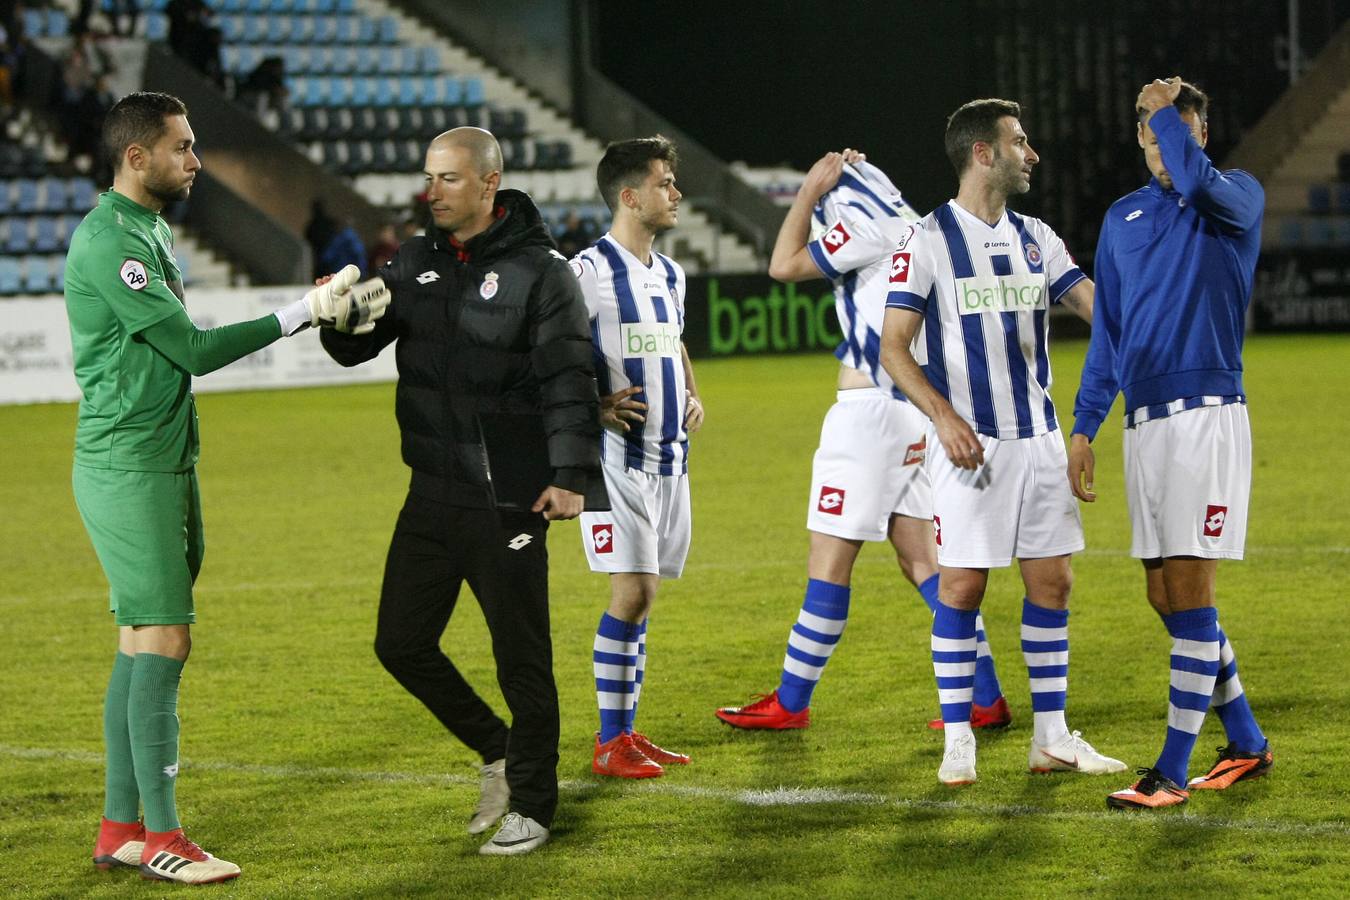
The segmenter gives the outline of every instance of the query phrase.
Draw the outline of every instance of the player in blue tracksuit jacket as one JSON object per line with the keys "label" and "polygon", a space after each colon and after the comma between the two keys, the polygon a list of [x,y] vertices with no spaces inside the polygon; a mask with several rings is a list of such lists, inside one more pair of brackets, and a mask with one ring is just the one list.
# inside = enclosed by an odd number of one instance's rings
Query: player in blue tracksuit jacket
{"label": "player in blue tracksuit jacket", "polygon": [[[1131,554],[1144,562],[1148,598],[1173,638],[1167,733],[1160,759],[1133,785],[1106,798],[1111,808],[1150,809],[1184,804],[1193,789],[1223,790],[1233,783],[1265,774],[1273,764],[1269,745],[1253,717],[1239,681],[1233,652],[1217,622],[1215,580],[1219,558],[1242,559],[1251,479],[1251,441],[1241,374],[1244,324],[1259,248],[1265,192],[1253,176],[1240,170],[1219,171],[1206,155],[1208,97],[1176,76],[1146,85],[1136,101],[1138,140],[1153,178],[1148,185],[1114,202],[1103,221],[1095,262],[1096,302],[1091,340],[1076,401],[1067,475],[1078,498],[1093,502],[1094,457],[1090,444],[1119,392],[1124,392],[1126,491],[1133,533]],[[1229,742],[1208,774],[1187,781],[1187,766],[1207,709],[1212,703],[1222,720]]]}

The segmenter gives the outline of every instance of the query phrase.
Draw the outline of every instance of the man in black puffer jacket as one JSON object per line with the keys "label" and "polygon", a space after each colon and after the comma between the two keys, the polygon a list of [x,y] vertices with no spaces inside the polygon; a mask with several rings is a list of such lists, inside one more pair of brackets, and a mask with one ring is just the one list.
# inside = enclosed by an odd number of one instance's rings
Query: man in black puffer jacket
{"label": "man in black puffer jacket", "polygon": [[[598,406],[586,309],[575,279],[527,194],[499,189],[501,150],[490,132],[465,126],[434,138],[426,154],[427,193],[434,225],[404,243],[380,274],[394,296],[386,315],[367,334],[344,334],[325,327],[320,337],[327,352],[345,367],[363,363],[394,341],[399,378],[395,400],[404,461],[412,470],[410,489],[393,536],[384,572],[375,650],[383,665],[459,739],[483,757],[481,797],[467,830],[481,834],[506,815],[496,836],[479,850],[486,854],[520,854],[545,843],[556,806],[559,721],[550,642],[545,536],[549,519],[572,519],[583,510],[607,505],[599,463]],[[477,598],[490,629],[499,683],[513,718],[509,728],[474,692],[438,646],[465,580]]]}

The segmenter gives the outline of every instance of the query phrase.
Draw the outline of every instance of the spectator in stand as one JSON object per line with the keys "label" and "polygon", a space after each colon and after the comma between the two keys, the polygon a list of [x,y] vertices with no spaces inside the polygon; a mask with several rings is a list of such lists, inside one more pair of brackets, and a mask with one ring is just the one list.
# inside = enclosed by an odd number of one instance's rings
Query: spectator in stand
{"label": "spectator in stand", "polygon": [[386,223],[381,228],[369,254],[367,272],[378,272],[397,252],[400,244],[400,240],[392,223]]}
{"label": "spectator in stand", "polygon": [[592,229],[580,217],[576,211],[572,210],[566,215],[563,230],[558,236],[557,241],[560,253],[569,259],[590,246],[595,240],[597,236]]}
{"label": "spectator in stand", "polygon": [[251,108],[260,119],[269,110],[283,114],[289,107],[289,89],[286,83],[286,72],[284,59],[279,56],[268,56],[248,75],[239,87],[237,95],[239,102]]}
{"label": "spectator in stand", "polygon": [[[337,230],[319,256],[319,268],[326,272],[339,271],[347,265],[353,265],[362,270],[362,277],[364,277],[368,262],[366,250],[363,241],[350,221],[340,221]],[[334,263],[338,264],[336,269],[324,268]]]}
{"label": "spectator in stand", "polygon": [[96,168],[97,183],[110,183],[112,172],[105,164],[100,153],[100,139],[105,118],[118,99],[109,86],[109,75],[100,73],[73,104],[71,121],[74,125],[68,136],[69,141],[68,148],[70,159],[88,158]]}
{"label": "spectator in stand", "polygon": [[312,203],[310,220],[305,229],[304,236],[311,249],[315,279],[325,274],[319,269],[319,260],[337,232],[338,228],[336,220],[328,214],[322,200],[316,198]]}

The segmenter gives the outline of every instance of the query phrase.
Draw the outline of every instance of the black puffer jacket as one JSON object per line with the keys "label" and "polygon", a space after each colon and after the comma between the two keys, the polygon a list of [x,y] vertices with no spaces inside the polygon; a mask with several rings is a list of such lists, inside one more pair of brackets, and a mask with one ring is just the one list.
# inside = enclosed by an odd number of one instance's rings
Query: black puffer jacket
{"label": "black puffer jacket", "polygon": [[[453,505],[478,507],[519,505],[523,490],[540,491],[549,483],[586,495],[586,508],[605,508],[606,500],[599,464],[598,406],[587,313],[580,289],[564,258],[556,252],[532,200],[520,191],[502,190],[497,195],[497,221],[462,245],[434,228],[405,242],[380,273],[393,294],[392,303],[371,334],[356,336],[323,329],[320,340],[330,356],[345,367],[363,363],[394,341],[398,371],[396,415],[401,432],[403,460],[413,469],[413,491],[436,494]],[[519,485],[537,472],[538,485]]]}

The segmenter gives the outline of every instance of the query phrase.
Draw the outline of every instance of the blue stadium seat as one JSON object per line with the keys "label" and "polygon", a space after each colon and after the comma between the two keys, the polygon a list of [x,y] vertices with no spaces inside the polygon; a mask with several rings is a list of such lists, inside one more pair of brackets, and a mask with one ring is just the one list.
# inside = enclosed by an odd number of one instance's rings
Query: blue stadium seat
{"label": "blue stadium seat", "polygon": [[330,17],[317,16],[308,18],[312,27],[312,33],[308,39],[316,43],[330,43],[335,41],[337,36],[337,21]]}
{"label": "blue stadium seat", "polygon": [[350,44],[357,41],[357,19],[352,16],[338,16],[331,20],[334,25],[334,41],[343,44]]}
{"label": "blue stadium seat", "polygon": [[155,42],[161,42],[167,40],[168,26],[167,16],[158,12],[150,12],[145,17],[145,36],[148,41]]}
{"label": "blue stadium seat", "polygon": [[69,214],[61,217],[61,228],[63,244],[67,249],[70,246],[74,233],[84,218],[84,214],[75,215]]}
{"label": "blue stadium seat", "polygon": [[379,106],[387,106],[394,105],[397,97],[397,92],[395,83],[390,78],[379,78],[375,80],[375,90],[374,105]]}
{"label": "blue stadium seat", "polygon": [[24,257],[23,264],[24,274],[22,291],[26,293],[35,294],[47,294],[53,291],[50,270],[50,264],[46,256],[31,256]]}
{"label": "blue stadium seat", "polygon": [[315,39],[315,17],[308,15],[294,15],[289,18],[290,26],[288,40],[292,43],[309,43]]}
{"label": "blue stadium seat", "polygon": [[356,5],[354,0],[336,0],[335,6],[337,11],[340,13],[349,14],[356,12]]}
{"label": "blue stadium seat", "polygon": [[66,37],[69,33],[69,27],[70,23],[68,14],[63,10],[54,7],[47,10],[46,35],[53,38]]}
{"label": "blue stadium seat", "polygon": [[443,105],[456,107],[463,105],[463,87],[461,81],[453,76],[448,76],[440,79],[442,101]]}
{"label": "blue stadium seat", "polygon": [[60,221],[57,217],[47,216],[39,216],[34,221],[32,249],[40,253],[54,253],[65,249],[62,239]]}
{"label": "blue stadium seat", "polygon": [[410,106],[417,105],[422,102],[421,89],[420,83],[415,79],[407,76],[398,79],[398,90],[396,103],[401,106]]}
{"label": "blue stadium seat", "polygon": [[17,217],[11,216],[0,221],[0,239],[3,239],[3,248],[6,253],[13,254],[19,254],[27,252],[30,248],[29,231],[29,220],[25,217]]}
{"label": "blue stadium seat", "polygon": [[[223,40],[227,43],[238,43],[243,39],[244,29],[244,19],[238,15],[223,15],[218,17],[218,26],[221,31]],[[166,38],[167,36],[167,19],[166,21]]]}
{"label": "blue stadium seat", "polygon": [[20,178],[13,183],[11,196],[13,204],[12,210],[24,213],[31,213],[39,211],[43,205],[39,192],[39,183],[36,179]]}
{"label": "blue stadium seat", "polygon": [[39,9],[25,9],[23,27],[28,38],[46,37],[47,19],[43,10]]}
{"label": "blue stadium seat", "polygon": [[376,48],[366,45],[358,45],[355,49],[356,54],[355,67],[356,72],[363,75],[370,75],[379,71],[379,55]]}
{"label": "blue stadium seat", "polygon": [[1339,214],[1350,214],[1350,182],[1342,182],[1335,185],[1334,190],[1334,210]]}
{"label": "blue stadium seat", "polygon": [[336,0],[314,0],[312,10],[315,14],[330,14],[334,12],[336,8]]}
{"label": "blue stadium seat", "polygon": [[1324,214],[1330,212],[1331,206],[1331,191],[1329,186],[1325,184],[1313,184],[1308,188],[1307,205],[1308,210],[1315,214]]}
{"label": "blue stadium seat", "polygon": [[378,58],[377,71],[381,74],[387,75],[410,74],[401,71],[398,58],[395,52],[395,48],[386,46],[378,48]]}
{"label": "blue stadium seat", "polygon": [[480,78],[469,77],[462,80],[463,96],[463,105],[467,107],[479,107],[486,101],[483,82]]}
{"label": "blue stadium seat", "polygon": [[248,16],[243,39],[252,42],[258,42],[265,41],[270,44],[285,44],[291,39],[292,25],[292,17],[284,15],[269,15]]}
{"label": "blue stadium seat", "polygon": [[377,25],[377,41],[381,43],[396,43],[398,40],[398,24],[396,19],[391,16],[384,16],[379,19]]}
{"label": "blue stadium seat", "polygon": [[0,295],[17,294],[22,291],[22,272],[18,257],[0,256]]}
{"label": "blue stadium seat", "polygon": [[66,210],[78,213],[82,215],[93,209],[97,202],[97,190],[92,179],[77,176],[69,179],[66,184],[67,196]]}
{"label": "blue stadium seat", "polygon": [[423,74],[438,74],[441,70],[441,64],[439,50],[433,46],[424,46],[420,51],[419,71]]}
{"label": "blue stadium seat", "polygon": [[351,105],[357,107],[375,106],[375,79],[366,77],[358,77],[353,80],[353,87],[351,97]]}
{"label": "blue stadium seat", "polygon": [[1305,220],[1303,242],[1305,246],[1318,247],[1324,247],[1333,243],[1335,238],[1332,219],[1324,217],[1314,217]]}

